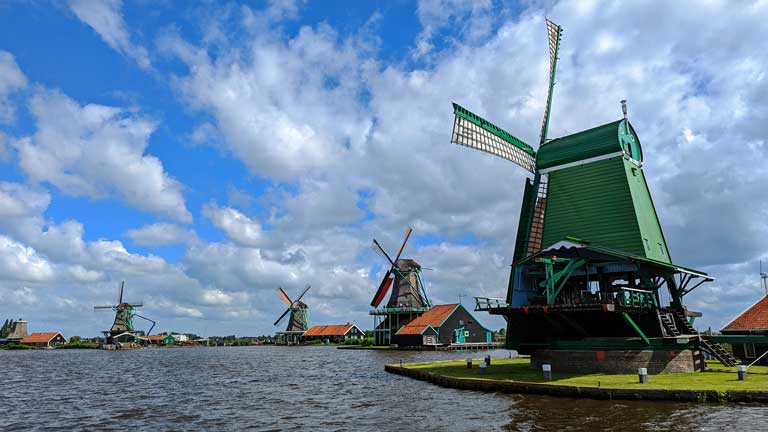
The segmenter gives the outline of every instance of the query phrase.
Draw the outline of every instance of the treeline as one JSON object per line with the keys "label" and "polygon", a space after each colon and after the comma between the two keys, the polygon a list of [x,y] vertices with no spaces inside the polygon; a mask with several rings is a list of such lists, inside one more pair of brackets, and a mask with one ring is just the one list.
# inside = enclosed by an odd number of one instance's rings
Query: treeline
{"label": "treeline", "polygon": [[0,338],[4,338],[8,337],[11,333],[12,330],[15,323],[16,322],[12,319],[6,319],[2,327],[0,327]]}

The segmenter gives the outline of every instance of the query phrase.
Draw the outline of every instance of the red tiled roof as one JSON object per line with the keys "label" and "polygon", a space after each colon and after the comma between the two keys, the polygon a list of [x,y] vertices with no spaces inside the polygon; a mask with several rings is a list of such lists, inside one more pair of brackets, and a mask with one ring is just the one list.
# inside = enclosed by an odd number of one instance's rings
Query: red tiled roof
{"label": "red tiled roof", "polygon": [[434,306],[429,310],[404,326],[397,332],[397,335],[419,335],[425,330],[427,326],[431,326],[436,329],[447,319],[458,305],[459,304],[446,304],[444,305],[438,305]]}
{"label": "red tiled roof", "polygon": [[314,326],[305,332],[303,336],[342,336],[346,334],[353,326],[353,324],[349,323],[342,325],[328,325]]}
{"label": "red tiled roof", "polygon": [[22,344],[35,343],[48,343],[58,335],[61,334],[58,332],[44,332],[40,333],[33,333],[22,339],[21,342]]}
{"label": "red tiled roof", "polygon": [[723,330],[745,330],[768,329],[768,296],[766,296],[746,310],[723,328]]}

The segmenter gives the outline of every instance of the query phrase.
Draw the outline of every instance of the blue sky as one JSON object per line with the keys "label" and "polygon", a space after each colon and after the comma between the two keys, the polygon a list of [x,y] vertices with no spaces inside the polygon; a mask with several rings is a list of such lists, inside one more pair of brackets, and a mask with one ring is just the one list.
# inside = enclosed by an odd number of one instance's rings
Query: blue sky
{"label": "blue sky", "polygon": [[[458,294],[504,296],[525,173],[508,163],[450,145],[451,101],[462,103],[529,142],[536,142],[546,89],[547,52],[544,15],[565,27],[550,135],[563,135],[619,118],[619,99],[629,99],[631,119],[643,143],[650,185],[674,261],[712,273],[718,280],[690,294],[689,307],[706,313],[700,325],[718,328],[760,296],[757,262],[766,256],[765,143],[768,112],[761,102],[768,93],[764,71],[765,3],[754,3],[737,10],[713,1],[692,10],[682,2],[664,6],[663,14],[640,3],[448,1],[326,2],[72,2],[20,2],[0,4],[0,215],[0,316],[24,316],[33,330],[61,329],[67,334],[93,335],[110,323],[90,307],[112,300],[119,280],[126,279],[128,296],[146,301],[145,314],[159,320],[159,330],[186,330],[209,334],[267,334],[283,306],[274,289],[280,284],[292,293],[312,282],[308,298],[314,323],[353,321],[370,328],[367,306],[384,268],[380,258],[368,249],[372,236],[394,250],[408,224],[416,230],[405,254],[436,270],[424,273],[430,296],[437,302],[457,302]],[[493,328],[503,323],[481,316]]]}

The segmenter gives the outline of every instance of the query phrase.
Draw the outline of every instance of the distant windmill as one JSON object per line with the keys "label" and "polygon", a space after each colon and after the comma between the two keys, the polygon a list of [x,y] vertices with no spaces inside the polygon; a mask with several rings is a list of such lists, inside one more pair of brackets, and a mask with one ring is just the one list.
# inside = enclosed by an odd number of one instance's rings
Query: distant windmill
{"label": "distant windmill", "polygon": [[[387,345],[391,343],[392,337],[400,328],[430,309],[432,305],[426,294],[421,278],[421,266],[415,261],[411,259],[401,259],[400,257],[412,232],[412,228],[409,227],[394,260],[386,253],[377,240],[373,240],[372,246],[373,250],[383,256],[389,262],[390,266],[379,286],[371,303],[374,309],[370,313],[374,318],[374,337],[376,345]],[[377,309],[389,291],[392,286],[392,292],[384,308]]]}
{"label": "distant windmill", "polygon": [[762,264],[762,260],[760,260],[760,274],[762,285],[765,291],[767,296],[768,296],[768,273],[764,272],[763,271]]}
{"label": "distant windmill", "polygon": [[274,322],[275,327],[290,313],[288,323],[285,331],[276,333],[283,336],[285,344],[294,344],[298,343],[303,333],[307,331],[309,327],[308,305],[301,301],[303,297],[312,286],[308,283],[306,288],[295,300],[291,300],[290,298],[280,286],[278,291],[283,300],[287,303],[288,307],[279,318]]}
{"label": "distant windmill", "polygon": [[126,338],[135,341],[137,335],[134,326],[134,317],[138,317],[152,323],[147,335],[149,336],[156,323],[149,319],[136,313],[137,308],[143,307],[143,303],[133,303],[123,302],[124,281],[119,285],[117,302],[115,305],[95,306],[93,310],[99,310],[112,309],[116,314],[113,324],[109,331],[103,331],[108,344],[113,344],[118,345],[122,342],[127,342]]}

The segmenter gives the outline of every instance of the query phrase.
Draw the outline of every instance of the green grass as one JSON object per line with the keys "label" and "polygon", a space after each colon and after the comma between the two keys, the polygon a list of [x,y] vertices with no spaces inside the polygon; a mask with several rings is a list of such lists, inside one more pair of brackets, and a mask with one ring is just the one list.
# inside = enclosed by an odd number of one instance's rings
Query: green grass
{"label": "green grass", "polygon": [[711,390],[722,392],[738,390],[768,391],[768,367],[764,366],[749,367],[747,381],[738,381],[736,367],[727,368],[715,362],[707,362],[708,367],[712,371],[688,373],[676,373],[649,375],[649,384],[639,384],[637,374],[616,375],[602,374],[577,374],[553,373],[553,381],[545,381],[542,372],[530,369],[530,361],[526,358],[516,358],[514,359],[494,359],[485,374],[481,374],[478,364],[481,360],[473,360],[473,369],[466,369],[466,360],[458,361],[404,364],[403,367],[421,370],[444,376],[472,379],[554,384],[584,387],[599,387],[613,389],[653,389],[676,390]]}

